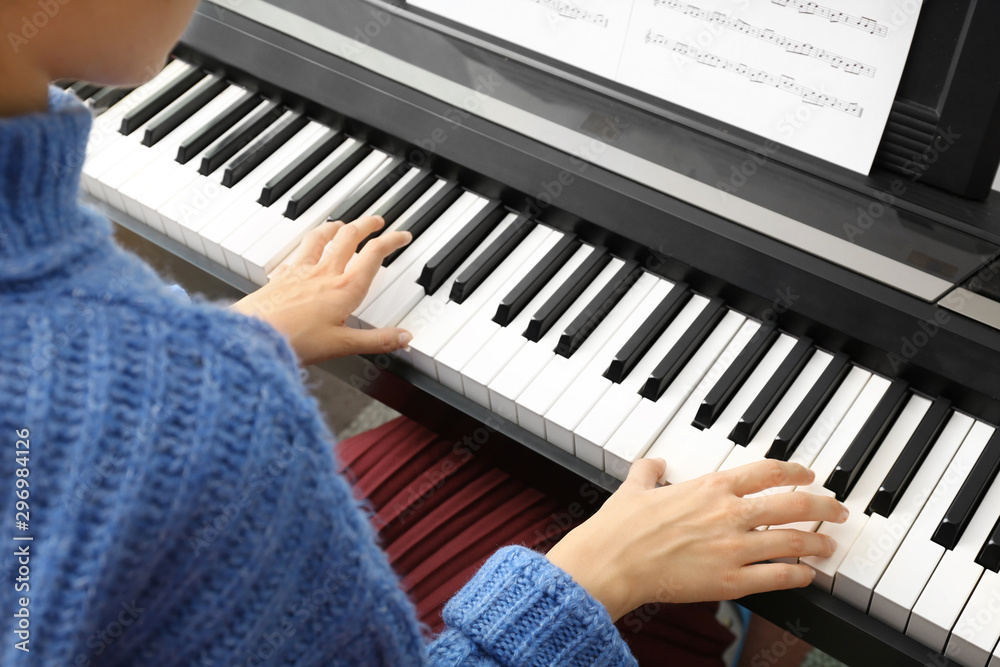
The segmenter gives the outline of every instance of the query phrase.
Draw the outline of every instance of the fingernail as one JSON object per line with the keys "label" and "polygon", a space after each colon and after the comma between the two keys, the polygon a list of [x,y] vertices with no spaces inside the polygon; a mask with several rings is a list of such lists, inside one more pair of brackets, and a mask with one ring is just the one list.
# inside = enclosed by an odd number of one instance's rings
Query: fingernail
{"label": "fingernail", "polygon": [[816,475],[815,471],[810,469],[809,472],[809,478],[810,482],[814,481],[816,476]]}
{"label": "fingernail", "polygon": [[405,332],[400,333],[398,337],[398,343],[401,348],[407,346],[412,340],[412,336],[409,332]]}
{"label": "fingernail", "polygon": [[406,239],[406,243],[409,244],[413,239],[413,235],[412,233],[408,231],[404,231],[403,234],[405,234]]}
{"label": "fingernail", "polygon": [[842,518],[843,522],[847,520],[850,514],[850,513],[849,509],[845,506],[843,506]]}
{"label": "fingernail", "polygon": [[810,568],[810,580],[814,580],[816,576],[816,572],[814,569]]}
{"label": "fingernail", "polygon": [[827,540],[829,544],[829,550],[832,555],[837,549],[837,543],[834,538],[827,536]]}

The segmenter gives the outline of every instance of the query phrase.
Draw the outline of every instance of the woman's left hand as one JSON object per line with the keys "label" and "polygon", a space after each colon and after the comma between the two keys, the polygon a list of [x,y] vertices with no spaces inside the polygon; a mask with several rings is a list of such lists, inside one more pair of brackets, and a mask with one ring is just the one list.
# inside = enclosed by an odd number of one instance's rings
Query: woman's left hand
{"label": "woman's left hand", "polygon": [[384,258],[409,243],[412,237],[408,232],[387,232],[367,243],[361,251],[356,253],[358,244],[385,224],[381,217],[367,216],[350,223],[326,222],[307,234],[295,252],[272,273],[268,284],[233,305],[234,310],[262,319],[286,336],[303,365],[313,364],[332,358],[364,353],[384,353],[405,347],[413,337],[401,328],[361,330],[345,326],[348,316],[356,310],[365,297]]}

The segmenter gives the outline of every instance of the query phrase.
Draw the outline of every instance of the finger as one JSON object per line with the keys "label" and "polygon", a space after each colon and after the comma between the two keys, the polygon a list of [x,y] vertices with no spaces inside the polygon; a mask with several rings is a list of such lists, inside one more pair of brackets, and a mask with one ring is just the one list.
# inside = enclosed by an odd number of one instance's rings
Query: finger
{"label": "finger", "polygon": [[351,273],[366,285],[370,285],[374,279],[384,259],[397,250],[412,242],[412,233],[405,232],[387,232],[366,244],[351,264]]}
{"label": "finger", "polygon": [[286,265],[317,265],[327,245],[338,233],[345,224],[337,220],[336,222],[326,222],[307,233],[300,244],[286,261]]}
{"label": "finger", "polygon": [[639,489],[651,489],[656,488],[657,481],[661,475],[665,472],[666,463],[664,459],[660,458],[653,459],[641,459],[635,462],[631,467],[623,485],[633,486]]}
{"label": "finger", "polygon": [[815,475],[812,471],[799,464],[767,459],[760,461],[735,468],[728,472],[734,479],[734,493],[740,497],[760,492],[773,487],[810,485],[814,479]]}
{"label": "finger", "polygon": [[773,529],[765,531],[751,531],[747,535],[746,559],[750,562],[757,562],[782,558],[799,558],[807,556],[816,556],[822,558],[826,558],[832,555],[836,549],[836,544],[833,538],[822,534],[790,529]]}
{"label": "finger", "polygon": [[363,330],[344,327],[339,327],[337,331],[336,349],[332,351],[333,356],[346,356],[356,354],[371,354],[386,353],[406,347],[412,339],[412,335],[408,331],[398,328],[388,328],[368,330]]}
{"label": "finger", "polygon": [[348,262],[354,255],[361,241],[384,225],[384,219],[379,216],[366,216],[346,225],[340,231],[326,247],[318,264],[318,268],[325,272],[331,272],[338,275],[343,273]]}
{"label": "finger", "polygon": [[845,506],[834,498],[800,491],[794,491],[746,499],[742,501],[750,507],[747,517],[752,527],[763,525],[771,526],[806,521],[825,521],[841,523],[847,519],[848,512]]}
{"label": "finger", "polygon": [[809,566],[801,564],[771,563],[760,563],[742,567],[737,578],[736,590],[733,595],[739,597],[763,592],[804,587],[810,585],[815,577],[815,573]]}

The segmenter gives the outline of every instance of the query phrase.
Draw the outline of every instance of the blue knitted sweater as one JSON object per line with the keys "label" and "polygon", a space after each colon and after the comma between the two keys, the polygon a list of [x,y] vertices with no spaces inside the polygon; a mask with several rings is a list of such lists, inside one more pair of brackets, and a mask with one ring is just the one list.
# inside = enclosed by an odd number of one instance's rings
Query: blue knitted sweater
{"label": "blue knitted sweater", "polygon": [[603,607],[544,557],[521,547],[504,548],[449,602],[444,615],[449,629],[426,646],[414,614],[346,481],[336,473],[331,436],[300,380],[296,359],[286,341],[267,325],[208,304],[191,303],[168,288],[145,265],[113,244],[109,223],[77,204],[79,175],[91,122],[87,110],[62,91],[52,90],[49,113],[0,121],[0,512],[3,573],[0,595],[0,665],[97,665],[618,665],[635,663]]}

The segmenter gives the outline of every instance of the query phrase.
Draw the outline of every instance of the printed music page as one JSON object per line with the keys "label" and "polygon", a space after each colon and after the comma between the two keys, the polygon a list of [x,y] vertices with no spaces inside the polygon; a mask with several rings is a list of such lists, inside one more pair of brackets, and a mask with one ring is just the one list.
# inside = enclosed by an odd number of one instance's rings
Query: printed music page
{"label": "printed music page", "polygon": [[610,79],[615,77],[625,41],[633,2],[626,0],[410,0],[408,4],[425,9],[518,45],[567,63],[588,72]]}
{"label": "printed music page", "polygon": [[617,76],[619,82],[863,174],[868,174],[891,110],[918,19],[921,0],[636,0]]}

